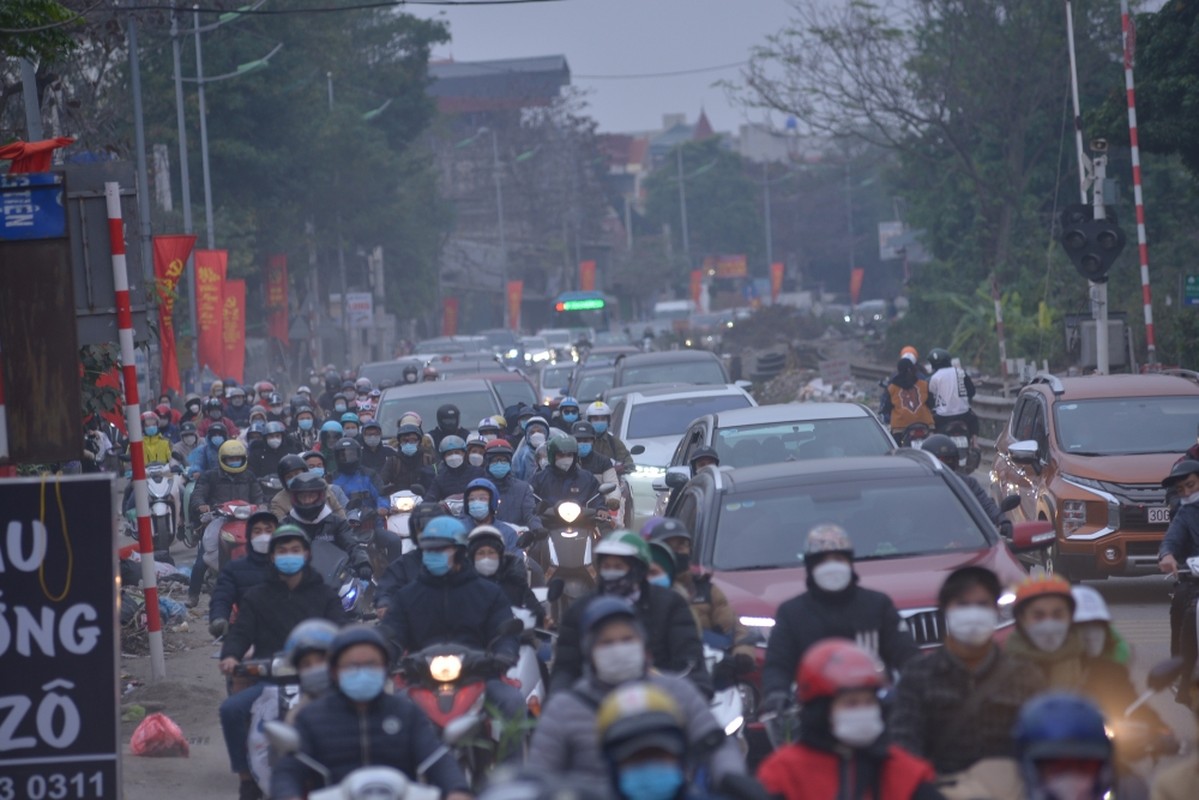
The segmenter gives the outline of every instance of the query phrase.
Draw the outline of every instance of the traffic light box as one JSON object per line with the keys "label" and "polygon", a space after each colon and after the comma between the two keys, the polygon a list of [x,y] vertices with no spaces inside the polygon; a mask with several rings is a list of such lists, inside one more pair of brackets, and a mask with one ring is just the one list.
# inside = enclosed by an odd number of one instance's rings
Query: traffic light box
{"label": "traffic light box", "polygon": [[1096,220],[1091,206],[1075,204],[1065,208],[1061,215],[1061,243],[1079,274],[1088,280],[1099,283],[1106,282],[1108,274],[1115,260],[1123,250],[1126,240],[1125,235],[1113,216]]}

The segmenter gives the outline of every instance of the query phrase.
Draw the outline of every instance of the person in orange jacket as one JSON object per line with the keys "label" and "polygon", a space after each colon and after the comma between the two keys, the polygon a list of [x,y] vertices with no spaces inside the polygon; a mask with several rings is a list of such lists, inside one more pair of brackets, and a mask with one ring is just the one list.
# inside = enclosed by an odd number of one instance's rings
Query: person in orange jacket
{"label": "person in orange jacket", "polygon": [[826,639],[813,645],[804,655],[797,671],[798,698],[802,705],[799,714],[799,741],[776,749],[759,767],[757,778],[768,793],[789,800],[937,800],[943,797],[934,784],[936,777],[933,767],[926,761],[889,742],[878,693],[886,684],[882,666],[866,651],[845,639]]}

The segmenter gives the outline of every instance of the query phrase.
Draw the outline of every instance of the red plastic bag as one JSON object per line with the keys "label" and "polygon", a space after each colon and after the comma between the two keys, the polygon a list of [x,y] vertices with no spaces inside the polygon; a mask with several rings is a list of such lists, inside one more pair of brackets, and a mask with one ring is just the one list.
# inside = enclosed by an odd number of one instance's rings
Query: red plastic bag
{"label": "red plastic bag", "polygon": [[132,735],[130,744],[132,753],[137,756],[160,757],[189,756],[189,745],[178,725],[163,713],[155,713],[148,716],[141,722]]}

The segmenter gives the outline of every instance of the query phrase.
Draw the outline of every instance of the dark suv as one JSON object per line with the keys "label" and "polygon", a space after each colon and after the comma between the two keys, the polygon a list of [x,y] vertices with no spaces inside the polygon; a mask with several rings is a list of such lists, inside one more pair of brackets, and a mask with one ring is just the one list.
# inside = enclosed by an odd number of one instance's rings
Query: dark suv
{"label": "dark suv", "polygon": [[697,350],[679,350],[648,353],[642,353],[619,356],[616,360],[613,387],[618,387],[641,384],[680,383],[711,385],[729,384],[731,380],[720,358],[709,351]]}
{"label": "dark suv", "polygon": [[1019,494],[1022,504],[1012,517],[1053,523],[1057,541],[1043,556],[1044,565],[1075,580],[1157,572],[1157,553],[1171,516],[1160,483],[1183,452],[1193,444],[1199,413],[1199,375],[1178,371],[1174,374],[1102,375],[1060,378],[1043,373],[1020,391],[1008,423],[998,437],[991,475],[995,497]]}

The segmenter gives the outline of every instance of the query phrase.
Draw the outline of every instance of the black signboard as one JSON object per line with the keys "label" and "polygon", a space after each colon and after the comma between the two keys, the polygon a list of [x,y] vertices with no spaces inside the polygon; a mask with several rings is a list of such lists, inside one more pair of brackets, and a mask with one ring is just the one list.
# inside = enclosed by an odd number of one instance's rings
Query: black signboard
{"label": "black signboard", "polygon": [[75,800],[120,797],[119,773],[116,573],[111,479],[98,476],[51,477],[0,481],[0,800]]}

